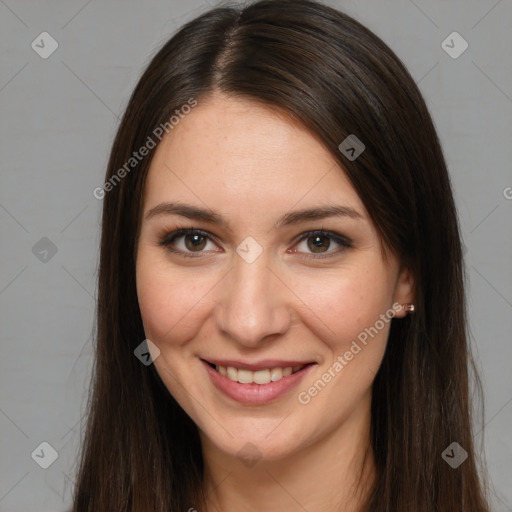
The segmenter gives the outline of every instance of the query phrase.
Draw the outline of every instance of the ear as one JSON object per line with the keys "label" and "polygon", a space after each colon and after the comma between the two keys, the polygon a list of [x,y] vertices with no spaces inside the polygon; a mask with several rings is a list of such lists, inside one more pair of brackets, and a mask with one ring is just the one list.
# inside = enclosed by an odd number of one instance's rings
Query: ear
{"label": "ear", "polygon": [[[409,303],[414,303],[415,297],[415,286],[414,279],[410,270],[404,266],[402,266],[396,281],[393,300],[393,304],[397,303],[401,305]],[[406,314],[405,310],[401,309],[395,313],[395,318],[403,318]]]}

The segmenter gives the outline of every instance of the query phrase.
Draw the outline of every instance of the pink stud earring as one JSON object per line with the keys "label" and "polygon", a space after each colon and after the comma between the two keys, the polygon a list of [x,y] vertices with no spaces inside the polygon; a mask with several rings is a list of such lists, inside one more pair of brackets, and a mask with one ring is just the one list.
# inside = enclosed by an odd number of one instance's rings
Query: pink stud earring
{"label": "pink stud earring", "polygon": [[401,305],[406,314],[414,313],[415,309],[415,307],[413,303],[406,303]]}

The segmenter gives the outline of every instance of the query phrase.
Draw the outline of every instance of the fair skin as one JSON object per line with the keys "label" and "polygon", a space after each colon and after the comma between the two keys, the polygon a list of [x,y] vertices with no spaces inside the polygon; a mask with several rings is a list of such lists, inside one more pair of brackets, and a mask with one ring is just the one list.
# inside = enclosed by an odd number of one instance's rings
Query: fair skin
{"label": "fair skin", "polygon": [[[370,485],[375,472],[369,442],[371,386],[385,350],[390,323],[385,324],[335,376],[306,403],[298,399],[299,393],[307,391],[349,350],[353,341],[397,303],[413,302],[413,279],[392,254],[385,262],[377,234],[362,203],[339,164],[311,133],[274,109],[246,99],[216,95],[201,100],[158,145],[149,170],[143,194],[143,211],[137,250],[137,293],[146,336],[161,350],[154,366],[168,389],[199,428],[206,471],[207,511],[291,511],[326,512],[341,509],[358,511],[358,498],[351,498],[364,462],[363,483]],[[235,400],[214,387],[202,360],[218,358],[255,362],[269,359],[313,362],[305,378],[296,386],[268,403],[250,404]],[[230,226],[168,213],[146,215],[157,205],[170,202],[190,205],[218,213]],[[287,213],[329,205],[342,206],[353,213],[278,225],[277,221]],[[263,251],[250,263],[235,251],[249,235]],[[180,228],[195,228],[212,236],[195,233],[177,238],[168,249],[158,243],[169,233]],[[241,452],[255,455],[254,465],[243,462]],[[335,232],[351,242],[346,248],[332,236]],[[323,231],[319,234],[302,237],[307,231]],[[393,323],[405,314],[399,310]]]}

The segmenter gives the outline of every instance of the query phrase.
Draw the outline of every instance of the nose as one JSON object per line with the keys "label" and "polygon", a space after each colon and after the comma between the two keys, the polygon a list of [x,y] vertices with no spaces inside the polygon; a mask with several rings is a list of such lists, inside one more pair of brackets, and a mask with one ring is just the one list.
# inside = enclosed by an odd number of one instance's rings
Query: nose
{"label": "nose", "polygon": [[223,281],[223,286],[219,289],[215,311],[215,321],[220,332],[229,337],[241,345],[253,348],[274,339],[274,335],[282,335],[289,329],[291,322],[291,305],[287,300],[292,293],[269,266],[264,252],[256,261],[249,263],[237,256],[232,270]]}

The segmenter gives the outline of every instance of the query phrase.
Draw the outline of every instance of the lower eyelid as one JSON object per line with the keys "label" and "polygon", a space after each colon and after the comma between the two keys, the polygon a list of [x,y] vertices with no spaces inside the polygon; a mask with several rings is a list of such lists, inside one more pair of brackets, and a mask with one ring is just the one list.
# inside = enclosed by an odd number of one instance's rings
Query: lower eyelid
{"label": "lower eyelid", "polygon": [[337,242],[339,245],[339,247],[333,249],[329,248],[326,252],[316,253],[310,252],[306,252],[295,250],[289,251],[298,255],[300,258],[314,260],[324,259],[337,256],[339,255],[349,248],[347,245]]}

